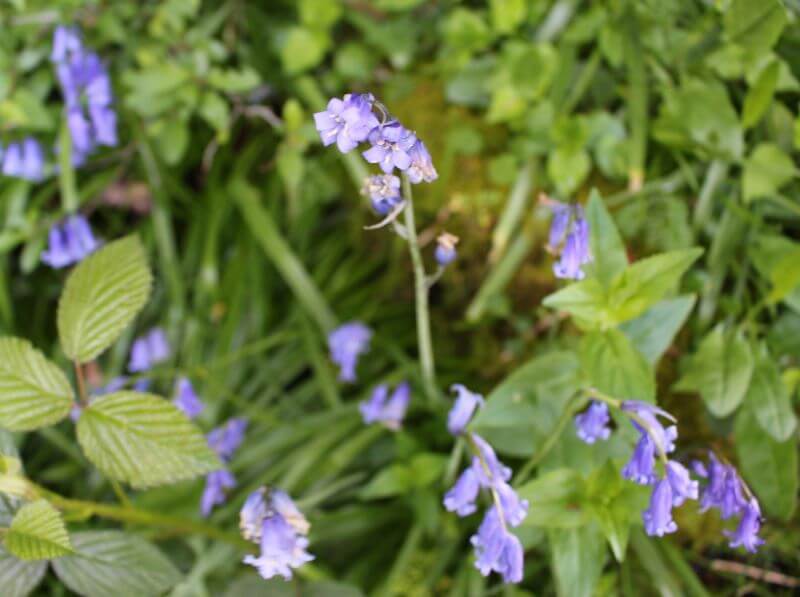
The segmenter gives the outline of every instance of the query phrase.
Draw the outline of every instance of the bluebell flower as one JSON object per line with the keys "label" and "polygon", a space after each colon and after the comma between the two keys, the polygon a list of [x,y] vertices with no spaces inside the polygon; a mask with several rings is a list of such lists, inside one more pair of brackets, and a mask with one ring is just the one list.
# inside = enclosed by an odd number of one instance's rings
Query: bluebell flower
{"label": "bluebell flower", "polygon": [[400,189],[401,182],[399,177],[388,174],[376,175],[368,177],[362,190],[364,194],[370,198],[374,211],[380,215],[387,215],[393,211],[402,201]]}
{"label": "bluebell flower", "polygon": [[331,360],[340,367],[339,380],[345,382],[356,382],[356,368],[359,356],[368,351],[372,334],[372,330],[361,322],[354,321],[343,324],[331,332],[328,337],[328,343]]}
{"label": "bluebell flower", "polygon": [[77,263],[83,259],[98,248],[100,244],[95,238],[85,217],[79,214],[75,214],[68,217],[65,221],[56,224],[51,227],[48,237],[48,247],[41,255],[41,260],[51,267],[58,269]]}
{"label": "bluebell flower", "polygon": [[713,453],[709,453],[708,482],[702,493],[700,501],[701,512],[705,512],[710,508],[719,508],[722,519],[726,519],[738,513],[747,504],[741,488],[741,481],[734,466],[722,464]]}
{"label": "bluebell flower", "polygon": [[164,361],[170,357],[170,347],[165,333],[162,328],[156,327],[134,341],[131,350],[131,355],[128,366],[128,370],[132,373],[146,371],[150,369],[157,364]]}
{"label": "bluebell flower", "polygon": [[188,418],[192,419],[198,416],[204,410],[204,405],[195,391],[189,379],[185,377],[180,377],[177,382],[176,387],[176,395],[173,401],[176,407],[185,413]]}
{"label": "bluebell flower", "polygon": [[3,154],[2,173],[7,176],[18,178],[32,182],[38,182],[43,178],[45,165],[44,153],[38,141],[31,137],[27,137],[20,143],[10,143]]}
{"label": "bluebell flower", "polygon": [[232,418],[221,426],[211,431],[207,436],[208,445],[214,450],[221,460],[226,462],[230,460],[243,441],[247,425],[247,420],[243,418]]}
{"label": "bluebell flower", "polygon": [[410,387],[408,383],[404,382],[398,385],[390,396],[388,386],[381,384],[374,389],[369,400],[360,403],[359,407],[364,423],[369,424],[378,422],[390,429],[395,431],[400,429],[410,400]]}
{"label": "bluebell flower", "polygon": [[438,174],[432,162],[430,154],[422,141],[418,139],[408,152],[411,158],[411,164],[407,171],[408,178],[414,185],[423,181],[429,183],[434,181],[438,178]]}
{"label": "bluebell flower", "polygon": [[204,489],[201,500],[201,513],[203,517],[208,517],[214,506],[223,504],[227,498],[227,491],[234,488],[237,485],[234,477],[226,468],[211,472],[207,475]]}
{"label": "bluebell flower", "polygon": [[656,476],[654,472],[656,448],[654,442],[647,433],[641,435],[635,447],[631,458],[622,470],[622,475],[624,478],[639,484],[648,485],[655,482]]}
{"label": "bluebell flower", "polygon": [[82,43],[79,31],[76,27],[58,26],[54,29],[53,44],[50,60],[57,63],[70,59],[73,55],[79,53],[82,49]]}
{"label": "bluebell flower", "polygon": [[559,251],[567,233],[573,210],[571,205],[558,202],[553,202],[552,208],[553,214],[549,233],[547,250],[555,254]]}
{"label": "bluebell flower", "polygon": [[640,401],[627,400],[622,402],[622,410],[633,414],[636,418],[632,420],[633,425],[640,433],[647,434],[656,442],[657,452],[668,454],[674,451],[675,447],[674,443],[677,438],[677,426],[672,426],[665,428],[658,419],[659,415],[675,423],[675,418],[666,411],[652,404]]}
{"label": "bluebell flower", "polygon": [[309,543],[307,537],[309,524],[286,493],[278,491],[267,492],[262,488],[249,496],[240,514],[240,525],[243,535],[246,539],[260,544],[260,553],[257,557],[252,555],[245,556],[244,563],[254,566],[263,578],[268,579],[278,575],[287,580],[291,579],[293,570],[314,559],[306,550]]}
{"label": "bluebell flower", "polygon": [[590,262],[592,258],[589,241],[589,226],[584,214],[583,208],[579,205],[564,204],[552,201],[553,218],[548,241],[548,251],[561,256],[554,266],[554,273],[558,278],[581,280],[585,275],[581,267]]}
{"label": "bluebell flower", "polygon": [[669,481],[665,478],[656,483],[651,496],[649,508],[643,512],[643,520],[646,533],[651,536],[663,536],[666,534],[676,532],[677,526],[672,517],[673,498],[672,489]]}
{"label": "bluebell flower", "polygon": [[755,553],[760,545],[764,544],[764,540],[758,536],[762,520],[760,509],[758,502],[755,498],[751,498],[743,507],[743,513],[737,528],[734,532],[728,531],[724,533],[732,540],[729,544],[730,548],[743,547],[751,553]]}
{"label": "bluebell flower", "polygon": [[529,504],[528,500],[521,499],[514,489],[507,483],[502,481],[495,483],[493,488],[497,495],[500,501],[505,522],[514,527],[519,526],[527,515]]}
{"label": "bluebell flower", "polygon": [[437,237],[437,244],[435,250],[435,259],[440,266],[445,267],[455,260],[457,256],[456,245],[459,239],[455,236],[445,232]]}
{"label": "bluebell flower", "polygon": [[597,401],[592,401],[586,411],[576,416],[574,421],[577,435],[581,440],[588,444],[592,444],[599,440],[606,440],[610,437],[611,431],[609,424],[610,418],[607,405],[605,403]]}
{"label": "bluebell flower", "polygon": [[402,171],[408,170],[413,162],[410,152],[417,140],[415,134],[404,127],[398,121],[392,121],[374,128],[369,134],[368,139],[372,146],[362,154],[367,162],[378,165],[385,173],[390,174],[396,168]]}
{"label": "bluebell flower", "polygon": [[492,447],[483,438],[472,432],[471,438],[480,453],[480,457],[474,456],[472,466],[482,487],[490,488],[497,483],[510,480],[512,472],[510,468],[504,465],[497,457]]}
{"label": "bluebell flower", "polygon": [[679,506],[687,499],[697,500],[699,495],[699,483],[691,479],[688,470],[681,464],[675,461],[671,460],[666,465],[666,477],[671,486],[674,506]]}
{"label": "bluebell flower", "polygon": [[480,394],[474,393],[469,390],[462,384],[455,384],[451,386],[451,391],[455,391],[457,394],[455,402],[449,412],[447,425],[449,432],[453,435],[461,435],[470,421],[476,409],[484,404],[484,399]]}
{"label": "bluebell flower", "polygon": [[366,140],[370,132],[378,126],[378,121],[372,111],[374,97],[370,94],[347,94],[342,99],[332,98],[329,102],[326,110],[314,114],[315,124],[323,144],[327,146],[335,142],[342,153],[346,153],[356,148],[359,143]]}
{"label": "bluebell flower", "polygon": [[476,534],[470,539],[476,551],[476,567],[483,576],[487,576],[493,571],[499,573],[506,583],[516,583],[521,582],[523,575],[523,566],[524,554],[522,546],[518,538],[507,530],[499,516],[495,507],[491,507],[487,512]]}
{"label": "bluebell flower", "polygon": [[448,511],[457,513],[461,517],[467,516],[476,511],[476,500],[479,492],[480,486],[478,479],[472,467],[467,467],[459,477],[454,485],[445,495],[443,501],[444,506]]}

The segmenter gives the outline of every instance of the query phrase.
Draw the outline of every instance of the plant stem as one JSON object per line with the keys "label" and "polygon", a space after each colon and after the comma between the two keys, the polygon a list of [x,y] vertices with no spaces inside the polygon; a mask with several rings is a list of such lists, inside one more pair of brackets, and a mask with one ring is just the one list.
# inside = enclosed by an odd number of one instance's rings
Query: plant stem
{"label": "plant stem", "polygon": [[436,400],[439,394],[436,387],[435,368],[429,317],[428,302],[429,294],[426,279],[426,274],[420,250],[415,222],[414,207],[410,180],[404,172],[402,177],[404,198],[407,204],[405,210],[405,224],[407,235],[407,240],[411,257],[415,282],[416,317],[420,365],[426,392],[431,400]]}
{"label": "plant stem", "polygon": [[76,376],[78,388],[79,396],[79,401],[82,406],[88,406],[88,399],[86,391],[85,382],[82,367],[78,361],[74,361],[74,368]]}
{"label": "plant stem", "polygon": [[67,124],[66,118],[64,118],[59,135],[59,181],[61,201],[64,212],[68,214],[74,213],[78,208],[79,202],[77,190],[76,186],[75,173],[72,163],[72,147],[71,138]]}

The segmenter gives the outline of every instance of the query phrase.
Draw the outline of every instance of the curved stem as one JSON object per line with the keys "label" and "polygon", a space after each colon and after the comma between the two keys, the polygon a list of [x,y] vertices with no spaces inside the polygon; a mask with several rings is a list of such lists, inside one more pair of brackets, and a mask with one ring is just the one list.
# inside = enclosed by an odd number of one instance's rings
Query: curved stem
{"label": "curved stem", "polygon": [[427,279],[421,254],[416,230],[411,183],[405,172],[402,177],[404,198],[407,205],[404,211],[407,239],[413,267],[415,283],[416,315],[419,357],[425,389],[431,400],[436,400],[439,395],[436,388],[435,369],[428,305],[428,294]]}

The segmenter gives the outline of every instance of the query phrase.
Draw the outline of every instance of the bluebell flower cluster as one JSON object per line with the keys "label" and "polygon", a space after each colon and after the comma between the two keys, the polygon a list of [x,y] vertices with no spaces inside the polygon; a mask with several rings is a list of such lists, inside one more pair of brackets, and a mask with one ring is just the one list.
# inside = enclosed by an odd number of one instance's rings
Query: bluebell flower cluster
{"label": "bluebell flower cluster", "polygon": [[437,244],[434,252],[434,256],[437,262],[441,267],[445,267],[454,261],[457,256],[456,246],[458,242],[458,237],[445,232],[437,237]]}
{"label": "bluebell flower cluster", "polygon": [[372,335],[372,330],[362,322],[354,321],[343,324],[331,332],[328,337],[328,343],[331,360],[340,367],[339,380],[343,382],[352,383],[356,381],[356,367],[360,356],[368,351]]}
{"label": "bluebell flower cluster", "polygon": [[240,512],[240,528],[244,538],[260,546],[259,556],[246,555],[243,562],[253,566],[265,580],[279,575],[288,581],[293,577],[293,570],[314,559],[307,551],[310,525],[288,494],[280,490],[260,488],[249,496]]}
{"label": "bluebell flower cluster", "polygon": [[[692,479],[690,472],[682,463],[668,457],[674,450],[678,433],[676,425],[663,425],[662,419],[675,423],[675,418],[663,409],[645,402],[627,400],[619,404],[621,411],[629,417],[633,426],[640,434],[629,462],[622,468],[622,476],[627,480],[652,487],[649,506],[641,515],[647,535],[660,537],[676,531],[678,527],[672,516],[672,510],[688,500],[700,500],[701,513],[713,507],[718,509],[723,520],[735,515],[742,515],[736,531],[726,531],[731,547],[743,547],[752,553],[764,542],[758,535],[762,519],[758,502],[743,482],[733,466],[721,463],[714,454],[709,453],[709,467],[696,460],[692,467],[696,475],[708,481],[701,494],[699,481]],[[586,411],[575,418],[577,436],[589,445],[600,439],[607,439],[610,435],[608,407],[604,402],[592,401]],[[657,471],[657,459],[662,462],[662,474]]]}
{"label": "bluebell flower cluster", "polygon": [[132,373],[139,373],[149,370],[157,364],[166,360],[170,357],[170,346],[163,328],[157,327],[150,330],[149,332],[135,340],[132,346],[130,358],[128,365],[128,371]]}
{"label": "bluebell flower cluster", "polygon": [[369,400],[360,403],[359,408],[365,424],[379,423],[391,430],[396,431],[401,428],[410,400],[410,385],[406,382],[401,382],[390,395],[388,386],[384,384],[378,385],[373,391]]}
{"label": "bluebell flower cluster", "polygon": [[0,146],[0,158],[2,158],[2,172],[5,176],[23,179],[32,182],[38,182],[43,178],[45,169],[45,157],[40,143],[32,137],[28,137],[20,142],[12,142],[4,149]]}
{"label": "bluebell flower cluster", "polygon": [[41,255],[41,260],[51,267],[58,269],[77,263],[96,250],[101,245],[95,238],[87,220],[83,215],[73,214],[50,228],[48,239],[48,248]]}
{"label": "bluebell flower cluster", "polygon": [[172,403],[190,419],[193,419],[200,415],[204,408],[203,404],[193,387],[190,380],[186,377],[181,377],[177,380],[176,387],[175,396]]}
{"label": "bluebell flower cluster", "polygon": [[[207,437],[208,443],[225,465],[229,462],[243,441],[248,422],[241,418],[234,418],[209,433]],[[201,514],[206,518],[215,506],[223,504],[227,498],[228,492],[236,486],[236,479],[226,467],[207,474],[204,490],[201,499]]]}
{"label": "bluebell flower cluster", "polygon": [[586,277],[582,267],[592,261],[589,239],[589,226],[582,207],[576,204],[567,204],[548,199],[544,200],[551,205],[553,215],[547,249],[552,253],[561,257],[554,265],[554,272],[557,278],[580,280]]}
{"label": "bluebell flower cluster", "polygon": [[57,75],[64,99],[68,126],[72,143],[73,152],[72,157],[74,165],[82,165],[89,154],[99,145],[117,146],[117,124],[110,79],[104,64],[97,54],[84,48],[77,28],[59,26],[54,33],[51,61],[55,64]]}
{"label": "bluebell flower cluster", "polygon": [[380,215],[388,215],[402,204],[402,199],[400,189],[401,182],[399,177],[389,174],[369,176],[366,180],[362,192],[365,196],[369,197],[374,211]]}
{"label": "bluebell flower cluster", "polygon": [[[385,174],[392,174],[395,169],[406,173],[412,183],[431,182],[439,178],[427,148],[414,132],[406,128],[396,119],[390,116],[384,105],[377,101],[372,94],[354,94],[350,93],[340,99],[335,97],[329,101],[326,110],[314,114],[315,124],[325,147],[335,143],[342,153],[350,152],[363,142],[368,142],[371,146],[361,154],[367,162],[378,165]],[[381,119],[376,116],[375,109],[380,113]]]}
{"label": "bluebell flower cluster", "polygon": [[[482,488],[488,490],[492,496],[493,504],[486,512],[477,532],[470,540],[476,551],[476,568],[486,577],[492,572],[500,573],[505,583],[516,583],[522,581],[524,552],[520,541],[508,528],[518,526],[527,515],[529,503],[521,499],[508,482],[511,477],[511,470],[500,461],[491,446],[481,437],[474,433],[468,433],[468,440],[474,452],[471,464],[462,473],[452,488],[445,494],[443,502],[446,509],[464,518],[477,510],[477,499]],[[454,385],[452,389],[457,393],[456,400],[448,415],[448,430],[454,435],[464,434],[469,421],[477,409],[483,405],[483,398],[461,385]]]}

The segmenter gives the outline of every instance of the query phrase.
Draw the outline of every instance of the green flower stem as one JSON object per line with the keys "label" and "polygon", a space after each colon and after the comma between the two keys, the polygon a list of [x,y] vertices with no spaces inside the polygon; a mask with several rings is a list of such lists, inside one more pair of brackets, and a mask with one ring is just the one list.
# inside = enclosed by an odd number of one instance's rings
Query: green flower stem
{"label": "green flower stem", "polygon": [[88,406],[88,395],[87,395],[84,377],[83,370],[79,362],[74,360],[74,367],[78,388],[79,403],[83,406]]}
{"label": "green flower stem", "polygon": [[79,202],[74,169],[72,163],[72,144],[66,118],[65,117],[59,134],[59,183],[62,206],[65,213],[73,213],[78,210]]}
{"label": "green flower stem", "polygon": [[435,374],[435,367],[429,316],[427,276],[425,271],[417,235],[410,178],[404,173],[402,177],[403,191],[403,197],[407,203],[404,211],[407,239],[413,267],[415,283],[416,317],[420,365],[424,384],[426,392],[431,400],[436,400],[438,396]]}

